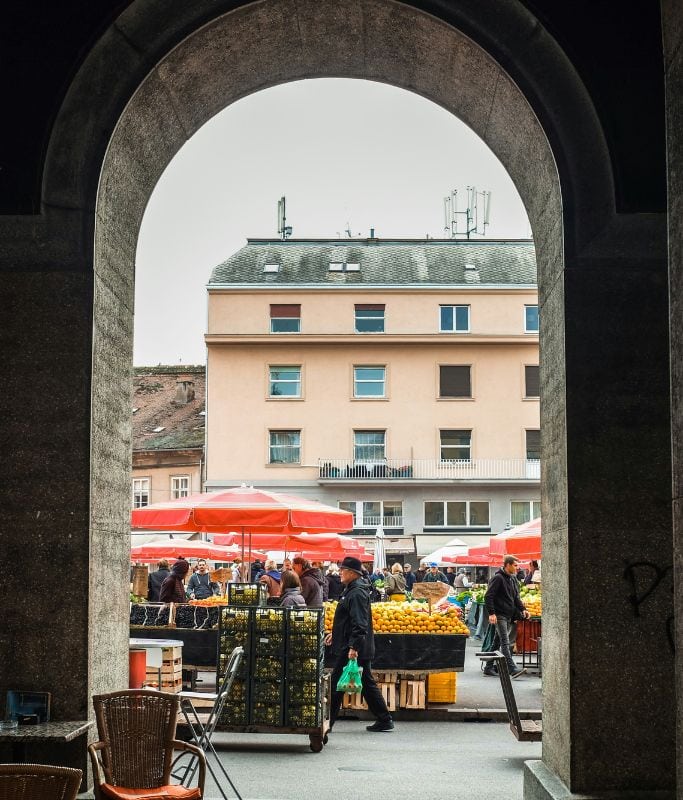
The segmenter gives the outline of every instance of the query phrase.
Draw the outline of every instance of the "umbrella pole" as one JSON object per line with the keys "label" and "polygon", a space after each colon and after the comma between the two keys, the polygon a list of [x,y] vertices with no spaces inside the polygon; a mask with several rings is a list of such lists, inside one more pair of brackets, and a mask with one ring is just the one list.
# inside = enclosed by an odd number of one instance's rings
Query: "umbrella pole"
{"label": "umbrella pole", "polygon": [[242,528],[242,565],[244,564],[245,556],[245,531],[243,526]]}

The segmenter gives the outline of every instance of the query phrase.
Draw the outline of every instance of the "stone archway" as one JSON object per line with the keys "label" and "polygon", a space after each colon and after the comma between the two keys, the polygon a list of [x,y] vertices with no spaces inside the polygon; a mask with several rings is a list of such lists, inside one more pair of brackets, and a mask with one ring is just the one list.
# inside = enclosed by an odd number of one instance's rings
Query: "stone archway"
{"label": "stone archway", "polygon": [[[153,34],[157,11],[149,0],[140,0],[121,15],[86,61],[63,106],[50,143],[44,186],[46,218],[68,230],[94,264],[90,543],[92,574],[106,573],[105,588],[118,594],[127,563],[129,436],[128,382],[131,360],[135,245],[145,205],[161,173],[185,141],[208,119],[237,99],[267,86],[308,77],[353,77],[386,82],[422,95],[457,115],[482,137],[510,173],[525,203],[535,237],[539,270],[539,300],[542,310],[543,511],[546,533],[545,577],[554,590],[545,608],[544,659],[547,681],[553,685],[545,704],[544,764],[573,789],[624,788],[643,778],[642,761],[629,768],[627,756],[613,769],[591,765],[591,752],[570,742],[589,712],[571,696],[577,670],[566,642],[574,563],[568,554],[568,520],[573,500],[568,489],[566,348],[567,266],[574,269],[583,258],[596,264],[618,250],[616,244],[626,223],[615,214],[608,154],[600,128],[580,82],[559,49],[516,0],[501,2],[496,30],[482,9],[453,10],[446,21],[427,14],[414,4],[382,0],[262,0],[210,19],[202,3],[188,18],[165,20],[178,42]],[[108,631],[104,649],[89,641],[92,690],[121,683],[128,630],[107,618],[107,606],[91,599],[90,621]],[[626,731],[614,745],[629,748],[646,745]],[[84,117],[82,110],[101,100],[101,113]],[[86,169],[76,168],[76,159],[83,159]],[[514,33],[501,32],[506,21]]]}

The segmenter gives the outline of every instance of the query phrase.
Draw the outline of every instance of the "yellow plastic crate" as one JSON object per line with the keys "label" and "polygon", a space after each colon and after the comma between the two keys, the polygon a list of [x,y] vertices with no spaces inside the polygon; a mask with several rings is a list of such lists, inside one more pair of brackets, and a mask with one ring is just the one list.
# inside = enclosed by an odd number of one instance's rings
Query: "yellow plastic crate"
{"label": "yellow plastic crate", "polygon": [[430,674],[428,677],[428,703],[434,703],[451,704],[456,702],[457,694],[457,675],[454,671],[450,673],[444,673]]}

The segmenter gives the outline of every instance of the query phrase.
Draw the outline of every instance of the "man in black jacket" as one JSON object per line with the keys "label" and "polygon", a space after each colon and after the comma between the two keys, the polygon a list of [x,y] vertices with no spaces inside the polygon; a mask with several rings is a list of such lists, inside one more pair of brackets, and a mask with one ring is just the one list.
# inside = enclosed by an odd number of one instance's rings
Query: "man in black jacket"
{"label": "man in black jacket", "polygon": [[[529,613],[525,608],[520,598],[519,585],[516,577],[518,561],[514,556],[508,555],[504,557],[503,565],[490,580],[484,599],[486,609],[489,615],[489,622],[496,627],[496,639],[499,643],[500,650],[506,659],[511,678],[517,678],[524,672],[513,660],[510,643],[510,634],[514,624],[518,619],[529,618]],[[495,674],[492,668],[488,667],[483,672],[487,675]]]}
{"label": "man in black jacket", "polygon": [[168,577],[170,573],[168,560],[163,559],[158,562],[158,567],[156,571],[148,575],[148,589],[147,600],[151,602],[159,602],[159,598],[161,586],[166,577]]}
{"label": "man in black jacket", "polygon": [[326,644],[331,645],[335,660],[335,665],[331,678],[332,684],[331,725],[335,722],[341,706],[343,693],[336,691],[336,687],[348,659],[357,659],[359,667],[362,667],[362,692],[369,709],[377,719],[375,723],[365,728],[372,732],[387,732],[393,730],[394,724],[383,697],[372,675],[371,661],[374,656],[374,636],[370,600],[370,583],[362,577],[362,566],[360,560],[353,557],[345,557],[340,567],[340,578],[345,587],[337,606],[333,622],[332,633],[326,637]]}

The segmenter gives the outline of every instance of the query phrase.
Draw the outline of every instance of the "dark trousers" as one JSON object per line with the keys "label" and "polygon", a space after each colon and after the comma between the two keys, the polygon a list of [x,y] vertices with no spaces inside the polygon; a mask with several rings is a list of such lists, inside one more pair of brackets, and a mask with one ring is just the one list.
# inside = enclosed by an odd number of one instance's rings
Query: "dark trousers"
{"label": "dark trousers", "polygon": [[[383,722],[392,719],[388,710],[384,699],[372,675],[370,660],[358,658],[358,663],[362,669],[362,694],[370,711],[378,720]],[[348,661],[347,652],[338,656],[331,678],[332,693],[331,714],[331,723],[335,722],[342,704],[343,692],[336,691],[337,684]]]}

